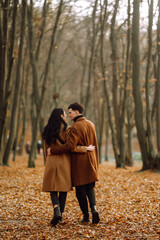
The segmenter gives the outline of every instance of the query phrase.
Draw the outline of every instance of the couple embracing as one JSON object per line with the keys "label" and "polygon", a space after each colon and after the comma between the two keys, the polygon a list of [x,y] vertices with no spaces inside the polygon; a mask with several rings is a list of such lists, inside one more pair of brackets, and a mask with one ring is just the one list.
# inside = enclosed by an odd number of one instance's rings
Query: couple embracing
{"label": "couple embracing", "polygon": [[53,217],[51,221],[51,225],[54,226],[62,220],[62,214],[64,211],[67,194],[68,191],[72,190],[72,187],[75,187],[76,193],[80,208],[83,214],[82,223],[87,223],[90,221],[88,205],[88,201],[92,215],[92,223],[96,224],[100,221],[98,212],[96,208],[96,201],[94,188],[95,186],[95,182],[98,181],[98,166],[99,168],[98,151],[96,133],[95,127],[93,123],[85,118],[82,114],[84,109],[82,105],[78,103],[72,103],[68,108],[70,120],[74,122],[71,127],[68,127],[66,121],[66,115],[63,109],[59,108],[54,109],[43,132],[44,146],[46,158],[46,162],[44,175],[42,189],[43,192],[50,192],[51,200],[53,205],[54,211]]}

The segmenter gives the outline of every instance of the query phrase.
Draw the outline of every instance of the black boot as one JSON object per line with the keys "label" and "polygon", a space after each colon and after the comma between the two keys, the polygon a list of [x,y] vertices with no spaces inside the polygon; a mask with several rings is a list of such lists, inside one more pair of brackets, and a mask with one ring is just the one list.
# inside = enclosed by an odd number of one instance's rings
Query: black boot
{"label": "black boot", "polygon": [[63,220],[62,219],[61,212],[60,213],[60,208],[59,207],[55,207],[54,210],[54,215],[50,223],[51,223],[52,226],[54,226],[59,223],[59,221]]}
{"label": "black boot", "polygon": [[96,208],[96,205],[92,205],[91,207],[92,215],[92,223],[95,224],[96,224],[100,221],[99,214]]}
{"label": "black boot", "polygon": [[83,220],[82,218],[81,223],[86,223],[90,222],[89,215],[90,214],[86,214],[83,216]]}

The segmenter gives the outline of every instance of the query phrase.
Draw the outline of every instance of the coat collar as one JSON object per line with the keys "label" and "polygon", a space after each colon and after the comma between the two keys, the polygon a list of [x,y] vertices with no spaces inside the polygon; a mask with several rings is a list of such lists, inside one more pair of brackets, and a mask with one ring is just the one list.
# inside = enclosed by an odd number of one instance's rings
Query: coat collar
{"label": "coat collar", "polygon": [[74,122],[76,122],[76,121],[84,119],[83,115],[80,115],[74,118]]}

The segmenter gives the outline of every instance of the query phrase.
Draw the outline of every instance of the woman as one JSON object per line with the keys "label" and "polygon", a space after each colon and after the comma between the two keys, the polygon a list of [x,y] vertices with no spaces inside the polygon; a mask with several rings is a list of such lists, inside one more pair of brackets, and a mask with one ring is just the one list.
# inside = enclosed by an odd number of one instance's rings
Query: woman
{"label": "woman", "polygon": [[[67,138],[70,129],[67,125],[65,121],[66,117],[64,110],[61,108],[55,108],[52,112],[47,124],[43,132],[44,146],[46,158],[46,162],[44,175],[42,189],[43,192],[50,192],[51,199],[54,209],[54,213],[53,217],[51,221],[51,225],[55,226],[62,218],[62,214],[64,211],[67,194],[68,191],[72,190],[71,175],[71,162],[70,153],[67,153],[56,155],[47,156],[47,148],[54,147],[54,145],[64,144]],[[92,151],[95,149],[94,146],[77,146],[74,150],[74,152],[82,152]]]}

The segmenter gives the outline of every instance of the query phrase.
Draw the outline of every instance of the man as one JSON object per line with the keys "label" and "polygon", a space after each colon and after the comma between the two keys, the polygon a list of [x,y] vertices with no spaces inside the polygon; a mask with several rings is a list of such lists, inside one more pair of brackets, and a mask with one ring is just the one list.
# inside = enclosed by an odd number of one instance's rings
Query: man
{"label": "man", "polygon": [[70,120],[75,122],[73,124],[71,127],[70,133],[66,143],[60,146],[56,146],[48,151],[48,154],[60,154],[65,152],[72,151],[76,145],[80,145],[84,146],[93,145],[95,146],[95,150],[91,152],[81,153],[72,153],[71,170],[72,168],[72,179],[73,185],[76,189],[76,196],[78,200],[83,216],[82,222],[89,222],[88,200],[90,201],[89,202],[92,214],[92,223],[96,224],[100,221],[98,212],[96,209],[96,201],[94,188],[96,180],[98,182],[98,170],[99,166],[98,153],[98,148],[97,144],[96,131],[94,124],[90,121],[85,118],[82,114],[83,110],[84,110],[82,105],[78,103],[73,103],[68,107]]}

